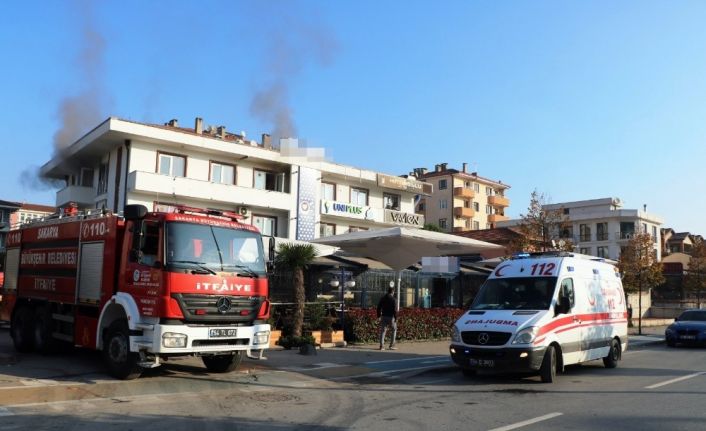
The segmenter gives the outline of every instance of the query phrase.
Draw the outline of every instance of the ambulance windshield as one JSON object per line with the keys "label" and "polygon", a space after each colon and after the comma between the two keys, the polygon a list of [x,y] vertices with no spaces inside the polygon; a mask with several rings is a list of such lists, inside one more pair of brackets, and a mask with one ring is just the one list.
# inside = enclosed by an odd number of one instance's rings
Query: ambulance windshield
{"label": "ambulance windshield", "polygon": [[485,282],[470,308],[474,310],[545,310],[549,309],[556,285],[557,277],[525,277],[509,278],[490,279]]}
{"label": "ambulance windshield", "polygon": [[207,225],[177,222],[167,223],[167,236],[166,263],[169,267],[191,269],[215,274],[216,271],[235,272],[254,277],[265,274],[266,270],[263,247],[260,235],[254,232]]}

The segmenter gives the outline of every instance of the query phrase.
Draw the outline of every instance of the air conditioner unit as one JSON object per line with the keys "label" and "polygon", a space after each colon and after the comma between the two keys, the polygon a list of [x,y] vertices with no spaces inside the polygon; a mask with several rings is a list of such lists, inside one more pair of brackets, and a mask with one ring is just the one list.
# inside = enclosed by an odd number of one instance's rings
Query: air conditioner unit
{"label": "air conditioner unit", "polygon": [[241,215],[245,217],[246,216],[249,214],[249,208],[244,206],[241,206],[237,208],[237,212]]}

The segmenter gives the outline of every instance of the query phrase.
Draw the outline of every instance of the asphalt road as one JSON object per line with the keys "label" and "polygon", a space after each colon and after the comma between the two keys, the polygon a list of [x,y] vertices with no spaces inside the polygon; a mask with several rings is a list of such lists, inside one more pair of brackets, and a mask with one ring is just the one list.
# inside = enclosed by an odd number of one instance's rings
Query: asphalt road
{"label": "asphalt road", "polygon": [[542,384],[537,377],[483,375],[467,379],[448,361],[447,342],[402,344],[399,352],[380,352],[364,347],[319,351],[317,356],[304,356],[292,351],[270,352],[268,362],[246,361],[242,371],[223,375],[206,373],[198,360],[179,361],[148,372],[141,379],[127,382],[115,381],[104,375],[96,353],[74,351],[53,357],[34,355],[12,356],[7,345],[7,331],[0,331],[0,390],[0,429],[91,430],[95,429],[128,430],[144,429],[187,430],[313,429],[318,430],[354,429],[485,430],[593,430],[597,429],[656,430],[703,430],[706,416],[702,403],[706,392],[706,348],[667,348],[657,337],[643,338],[642,343],[633,343],[617,369],[605,369],[600,361],[568,368],[553,385]]}

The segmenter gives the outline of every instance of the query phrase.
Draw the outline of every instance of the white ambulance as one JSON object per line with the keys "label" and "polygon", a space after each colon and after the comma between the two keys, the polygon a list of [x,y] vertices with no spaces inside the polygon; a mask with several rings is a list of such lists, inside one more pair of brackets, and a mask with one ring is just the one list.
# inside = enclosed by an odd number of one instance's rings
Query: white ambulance
{"label": "white ambulance", "polygon": [[478,369],[499,371],[538,373],[543,382],[554,382],[557,371],[563,371],[564,366],[602,358],[606,368],[614,368],[627,348],[627,315],[626,302],[619,272],[615,266],[595,257],[565,252],[546,252],[535,254],[522,254],[500,263],[482,286],[471,307],[454,325],[450,350],[451,357],[466,375],[473,375]]}

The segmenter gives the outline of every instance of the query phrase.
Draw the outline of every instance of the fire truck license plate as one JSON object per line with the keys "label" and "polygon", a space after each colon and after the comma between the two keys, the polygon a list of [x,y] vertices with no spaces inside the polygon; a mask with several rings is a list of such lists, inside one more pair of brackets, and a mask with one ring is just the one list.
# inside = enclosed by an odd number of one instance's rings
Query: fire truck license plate
{"label": "fire truck license plate", "polygon": [[232,338],[236,337],[237,333],[237,329],[233,328],[210,328],[209,331],[209,338]]}

